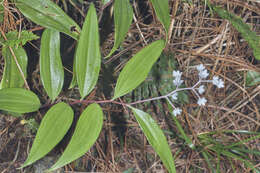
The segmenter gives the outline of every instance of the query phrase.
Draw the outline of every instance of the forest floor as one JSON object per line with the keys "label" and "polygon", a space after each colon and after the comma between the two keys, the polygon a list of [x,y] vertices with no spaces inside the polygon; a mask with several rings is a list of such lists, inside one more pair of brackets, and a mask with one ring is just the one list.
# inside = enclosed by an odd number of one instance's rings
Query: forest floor
{"label": "forest floor", "polygon": [[[193,150],[186,145],[169,114],[164,108],[164,102],[162,107],[155,103],[140,105],[142,109],[150,113],[164,131],[174,156],[177,173],[202,172],[208,173],[215,169],[223,173],[239,172],[238,173],[250,172],[250,168],[242,161],[223,154],[219,155],[215,152],[206,148],[210,145],[227,145],[247,139],[260,133],[260,87],[259,82],[250,86],[248,80],[257,80],[249,76],[249,72],[260,72],[260,61],[256,60],[250,47],[228,20],[221,19],[217,14],[213,14],[203,0],[169,0],[171,19],[170,39],[164,52],[167,58],[172,58],[177,64],[175,68],[183,72],[183,78],[186,86],[192,86],[199,76],[193,70],[196,64],[204,64],[210,74],[210,78],[217,75],[224,79],[225,88],[218,89],[210,84],[206,86],[207,105],[198,108],[196,95],[188,94],[188,102],[182,106],[183,114],[177,117],[186,134],[191,138],[194,145],[204,148],[212,156],[209,160],[213,168],[212,170],[200,150]],[[122,107],[109,104],[103,104],[105,118],[102,132],[93,147],[84,156],[61,169],[56,172],[167,172],[162,163],[146,139],[133,115]],[[18,169],[26,159],[36,133],[38,125],[48,109],[47,108],[35,113],[31,113],[17,118],[0,112],[0,173],[33,172],[41,172],[51,166],[57,159],[64,149],[70,138],[75,124],[59,145],[43,159],[24,169]],[[165,37],[164,29],[156,17],[151,4],[148,0],[140,1],[133,0],[133,4],[135,17],[127,36],[119,51],[115,53],[108,59],[101,60],[107,66],[112,65],[115,76],[120,71],[127,60],[149,43]],[[221,0],[211,2],[242,18],[259,37],[260,34],[260,1],[254,0]],[[40,39],[29,42],[24,47],[29,57],[28,82],[30,87],[39,97],[43,105],[51,103],[41,83],[38,63],[39,59]],[[26,29],[40,36],[44,28],[26,19],[12,3],[5,3],[4,13],[4,19],[0,26],[5,33],[13,30]],[[67,89],[71,79],[72,64],[76,41],[62,34],[61,50],[65,69],[65,87],[57,100],[65,100],[69,98],[80,98],[77,88]],[[102,49],[102,56],[106,56],[112,48],[114,35],[113,28],[113,21],[111,15],[111,4],[103,8],[101,1],[95,1],[98,17],[103,16],[100,22],[100,29]],[[91,0],[87,0],[82,3],[76,0],[65,1],[59,0],[53,0],[72,18],[82,27],[85,15]],[[244,159],[250,161],[255,167],[260,169],[260,139],[256,138],[238,146],[247,150],[244,154]],[[103,89],[91,94],[87,99],[102,100],[110,99]],[[142,92],[135,95],[130,95],[120,98],[123,103],[144,98]],[[73,105],[76,121],[80,113],[87,105]],[[201,134],[213,132],[210,138],[216,142],[203,141]],[[0,55],[0,78],[1,80],[4,68],[4,60]],[[249,132],[255,133],[237,133],[238,131]],[[227,130],[234,130],[229,134]],[[102,82],[97,85],[102,87]],[[113,86],[116,84],[109,81]],[[158,69],[162,71],[167,69]],[[258,73],[258,81],[260,77]]]}

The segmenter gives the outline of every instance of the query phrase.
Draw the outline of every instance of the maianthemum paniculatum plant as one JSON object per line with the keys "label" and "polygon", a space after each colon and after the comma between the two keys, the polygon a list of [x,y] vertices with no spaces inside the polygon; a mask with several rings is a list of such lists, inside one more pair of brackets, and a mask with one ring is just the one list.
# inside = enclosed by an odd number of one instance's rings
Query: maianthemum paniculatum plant
{"label": "maianthemum paniculatum plant", "polygon": [[[62,89],[64,80],[64,74],[60,51],[60,32],[68,35],[77,41],[77,49],[74,58],[74,73],[70,88],[78,87],[81,97],[81,99],[69,104],[84,103],[90,103],[81,114],[72,137],[69,143],[59,159],[48,171],[57,169],[77,159],[86,153],[97,140],[103,125],[103,112],[99,104],[104,103],[111,103],[123,105],[131,109],[141,129],[169,172],[176,172],[172,153],[165,136],[163,132],[149,114],[133,107],[134,105],[155,100],[166,99],[178,129],[183,136],[190,147],[194,149],[194,145],[189,138],[185,134],[176,117],[182,114],[182,108],[175,106],[179,91],[191,91],[196,95],[198,106],[204,106],[207,102],[206,98],[202,96],[205,91],[205,83],[211,83],[218,88],[224,88],[224,81],[215,75],[212,79],[207,79],[209,74],[205,67],[201,64],[194,67],[198,72],[198,81],[191,87],[181,87],[184,81],[182,78],[182,72],[176,70],[172,72],[173,80],[172,84],[174,89],[165,95],[129,103],[116,102],[116,99],[132,91],[144,81],[152,67],[158,59],[166,45],[168,32],[170,25],[170,20],[168,0],[150,0],[157,16],[165,30],[166,39],[158,40],[151,43],[138,52],[128,61],[119,75],[115,88],[113,99],[103,101],[85,100],[85,97],[89,95],[95,87],[98,79],[101,66],[101,59],[98,22],[94,4],[90,4],[84,23],[82,28],[73,20],[58,6],[50,0],[36,0],[32,1],[24,0],[16,0],[15,5],[26,18],[46,28],[41,37],[40,58],[40,70],[41,80],[46,92],[54,104],[43,117],[28,157],[21,168],[25,167],[32,164],[43,157],[53,149],[62,139],[67,132],[71,125],[73,120],[73,109],[65,102],[54,102]],[[1,30],[2,36],[0,42],[2,46],[2,52],[5,59],[5,68],[0,87],[0,109],[5,111],[18,113],[22,114],[37,111],[41,106],[39,99],[33,92],[29,91],[29,87],[26,81],[27,55],[22,46],[28,41],[39,38],[32,33],[25,31],[21,33],[11,32],[6,34]],[[115,52],[124,39],[132,22],[133,12],[130,1],[114,0],[115,41],[112,50],[105,58],[107,58]],[[24,84],[28,90],[23,89]]]}

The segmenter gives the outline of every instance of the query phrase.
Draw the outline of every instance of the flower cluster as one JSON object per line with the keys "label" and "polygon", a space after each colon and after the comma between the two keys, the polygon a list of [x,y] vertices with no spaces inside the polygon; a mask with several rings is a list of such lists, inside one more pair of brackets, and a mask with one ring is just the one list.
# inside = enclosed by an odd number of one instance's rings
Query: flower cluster
{"label": "flower cluster", "polygon": [[180,88],[180,86],[183,82],[183,80],[181,80],[182,72],[178,71],[173,71],[172,75],[173,75],[174,80],[173,81],[174,86],[176,86],[176,89],[168,94],[167,93],[166,98],[170,103],[173,108],[173,110],[172,114],[175,116],[180,115],[182,112],[183,111],[179,108],[174,106],[173,104],[168,97],[171,97],[172,100],[177,100],[178,93],[179,91],[190,90],[195,93],[195,94],[198,98],[197,103],[199,106],[205,106],[205,105],[207,102],[206,98],[199,96],[205,92],[205,86],[200,83],[211,83],[217,87],[218,88],[223,88],[224,86],[224,81],[217,76],[213,76],[213,79],[211,80],[207,80],[207,78],[209,75],[208,71],[207,70],[203,64],[199,64],[201,65],[197,65],[196,68],[198,72],[199,77],[199,81],[192,87],[188,88]]}
{"label": "flower cluster", "polygon": [[196,67],[197,71],[198,69],[199,74],[199,78],[202,79],[206,79],[207,78],[209,74],[207,70],[206,70],[204,65],[202,64],[198,65]]}
{"label": "flower cluster", "polygon": [[213,76],[213,80],[212,81],[213,85],[215,85],[219,88],[223,88],[224,87],[224,83],[222,79],[221,79],[217,76]]}
{"label": "flower cluster", "polygon": [[175,108],[172,113],[173,113],[174,116],[180,115],[182,112],[183,111],[179,108]]}
{"label": "flower cluster", "polygon": [[183,83],[183,79],[182,81],[181,78],[182,72],[178,71],[173,71],[173,73],[172,73],[174,78],[173,83],[176,87],[178,87]]}

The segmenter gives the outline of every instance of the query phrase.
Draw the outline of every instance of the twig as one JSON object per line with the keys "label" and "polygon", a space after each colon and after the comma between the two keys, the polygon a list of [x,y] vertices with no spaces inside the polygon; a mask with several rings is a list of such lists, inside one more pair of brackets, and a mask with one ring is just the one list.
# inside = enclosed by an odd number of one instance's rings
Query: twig
{"label": "twig", "polygon": [[[148,44],[147,41],[146,41],[144,36],[139,26],[137,18],[136,19],[135,14],[133,14],[133,18],[135,22],[137,28],[139,32],[141,37],[145,44],[146,46]],[[137,10],[136,9],[136,5],[134,5],[134,8],[136,12]],[[134,3],[135,3],[135,2],[134,1]]]}
{"label": "twig", "polygon": [[172,12],[171,17],[171,21],[168,34],[168,43],[169,45],[171,40],[173,28],[174,26],[176,13],[178,8],[179,2],[179,0],[176,0],[174,5],[174,2],[172,8],[173,9]]}
{"label": "twig", "polygon": [[21,141],[19,139],[17,148],[14,159],[13,158],[12,163],[16,163],[15,162],[17,159],[20,149],[20,147]]}

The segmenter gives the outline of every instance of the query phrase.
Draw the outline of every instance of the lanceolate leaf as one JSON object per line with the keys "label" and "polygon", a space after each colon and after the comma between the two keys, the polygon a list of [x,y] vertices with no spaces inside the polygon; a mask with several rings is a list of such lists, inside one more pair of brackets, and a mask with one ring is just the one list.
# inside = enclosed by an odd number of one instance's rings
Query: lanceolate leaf
{"label": "lanceolate leaf", "polygon": [[112,49],[107,57],[111,56],[120,45],[121,43],[124,39],[127,33],[132,21],[133,16],[133,12],[130,2],[129,4],[129,0],[115,0],[114,5],[114,14],[115,32],[115,38],[114,45]]}
{"label": "lanceolate leaf", "polygon": [[38,98],[33,92],[26,90],[22,88],[6,88],[0,90],[0,110],[2,110],[19,113],[24,113],[33,112],[39,109],[40,105],[40,102]]}
{"label": "lanceolate leaf", "polygon": [[42,82],[45,89],[49,97],[53,100],[57,97],[61,90],[63,85],[64,79],[64,72],[60,54],[60,35],[59,31],[50,29],[46,29],[43,33],[41,41],[40,58],[40,73]]}
{"label": "lanceolate leaf", "polygon": [[167,140],[159,126],[156,123],[151,117],[150,115],[140,110],[130,107],[134,113],[136,119],[139,125],[147,138],[147,139],[152,146],[153,148],[160,157],[164,165],[170,173],[174,173],[176,172],[174,163],[171,151],[169,146],[167,142]]}
{"label": "lanceolate leaf", "polygon": [[154,10],[155,8],[156,15],[159,20],[163,25],[165,29],[167,34],[166,35],[167,38],[169,28],[170,26],[170,16],[168,0],[150,0],[152,3]]}
{"label": "lanceolate leaf", "polygon": [[80,28],[75,21],[68,16],[60,7],[50,0],[17,0],[17,1],[16,5],[23,14],[25,17],[42,26],[49,28],[55,29],[68,35],[77,40],[79,35],[75,30],[79,31],[80,33]]}
{"label": "lanceolate leaf", "polygon": [[76,70],[77,82],[81,96],[82,99],[93,90],[97,82],[101,64],[101,58],[99,40],[99,34],[97,17],[95,9],[94,4],[92,3],[89,8],[87,16],[83,25],[83,28],[80,37],[76,53]]}
{"label": "lanceolate leaf", "polygon": [[156,41],[144,48],[133,57],[129,60],[121,72],[117,81],[115,92],[113,99],[115,99],[128,93],[134,89],[144,81],[153,65],[159,57],[163,49],[165,44],[165,40],[160,40]]}
{"label": "lanceolate leaf", "polygon": [[243,22],[243,20],[239,17],[221,8],[217,7],[214,6],[213,9],[221,18],[226,19],[240,32],[243,38],[247,41],[249,45],[253,50],[254,55],[256,59],[260,60],[260,38],[255,32],[251,31],[249,25]]}
{"label": "lanceolate leaf", "polygon": [[[4,46],[2,50],[2,53],[5,61],[5,65],[2,79],[0,85],[0,89],[5,88],[18,88],[23,86],[24,85],[24,81],[21,75],[13,56],[12,55],[8,47]],[[17,60],[22,70],[25,77],[26,77],[27,73],[27,62],[28,60],[27,55],[23,47],[19,46],[17,47],[16,46],[12,47],[13,50]]]}
{"label": "lanceolate leaf", "polygon": [[73,120],[73,111],[70,106],[62,102],[61,102],[51,107],[51,108],[45,115],[41,122],[40,126],[37,132],[36,137],[34,141],[28,157],[22,167],[28,166],[29,165],[42,158],[43,157],[55,147],[62,139],[67,132],[70,127]]}
{"label": "lanceolate leaf", "polygon": [[93,103],[86,108],[81,115],[77,123],[76,128],[70,142],[66,148],[64,152],[57,162],[52,167],[49,171],[52,171],[61,167],[77,159],[86,153],[96,141],[101,131],[103,123],[103,115],[102,110],[98,104],[94,103]]}

